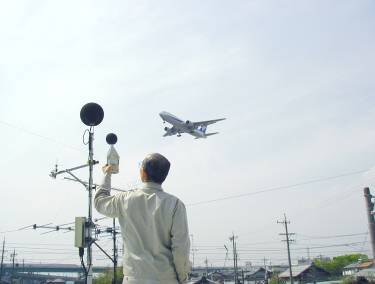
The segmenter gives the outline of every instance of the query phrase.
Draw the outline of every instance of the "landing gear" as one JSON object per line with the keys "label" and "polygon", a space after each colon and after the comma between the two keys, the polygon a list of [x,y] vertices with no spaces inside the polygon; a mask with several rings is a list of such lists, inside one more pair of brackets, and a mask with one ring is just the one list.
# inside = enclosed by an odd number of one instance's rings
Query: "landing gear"
{"label": "landing gear", "polygon": [[178,132],[177,137],[181,137],[181,134],[179,133]]}

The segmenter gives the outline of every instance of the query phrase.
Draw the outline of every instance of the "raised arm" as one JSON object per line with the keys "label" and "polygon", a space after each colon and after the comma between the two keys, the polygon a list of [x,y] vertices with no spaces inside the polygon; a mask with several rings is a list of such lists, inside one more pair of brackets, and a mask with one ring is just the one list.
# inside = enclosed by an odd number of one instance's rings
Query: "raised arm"
{"label": "raised arm", "polygon": [[187,219],[185,206],[181,201],[177,201],[176,209],[173,216],[173,222],[171,231],[172,249],[173,259],[179,283],[187,283],[188,274],[190,271],[190,260],[189,262],[190,243]]}
{"label": "raised arm", "polygon": [[110,196],[111,186],[111,172],[106,172],[103,181],[96,194],[94,200],[94,204],[97,211],[102,214],[108,217],[115,218],[115,217],[119,217],[120,212],[121,194],[115,195]]}

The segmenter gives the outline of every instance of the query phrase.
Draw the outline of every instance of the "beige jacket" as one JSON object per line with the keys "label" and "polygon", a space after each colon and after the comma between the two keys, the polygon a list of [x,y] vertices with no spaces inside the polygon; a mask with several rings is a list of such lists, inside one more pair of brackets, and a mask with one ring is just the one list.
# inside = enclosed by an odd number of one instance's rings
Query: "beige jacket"
{"label": "beige jacket", "polygon": [[143,188],[110,196],[111,175],[107,174],[104,178],[102,185],[96,194],[94,202],[96,210],[107,217],[118,218],[120,224],[124,246],[123,259],[124,283],[149,284],[167,284],[186,283],[190,268],[189,255],[190,245],[185,205],[179,199],[163,191],[161,185],[149,182],[143,184]]}

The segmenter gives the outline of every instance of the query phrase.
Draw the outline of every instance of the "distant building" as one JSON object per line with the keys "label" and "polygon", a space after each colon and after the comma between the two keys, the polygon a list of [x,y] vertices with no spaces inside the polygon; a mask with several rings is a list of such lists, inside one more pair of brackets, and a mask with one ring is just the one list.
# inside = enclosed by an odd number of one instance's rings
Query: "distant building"
{"label": "distant building", "polygon": [[[313,264],[306,265],[302,265],[292,266],[292,275],[293,279],[299,282],[307,282],[322,281],[327,280],[330,275],[328,272],[312,263]],[[279,278],[284,280],[288,280],[290,278],[290,274],[289,267],[287,270],[278,275]]]}
{"label": "distant building", "polygon": [[[249,272],[245,273],[245,277],[244,277],[246,281],[264,281],[265,279],[266,274],[266,270],[262,267],[261,267],[256,270],[251,272]],[[272,276],[272,272],[268,270],[267,271],[267,279],[270,279]]]}
{"label": "distant building", "polygon": [[46,284],[64,284],[66,283],[65,280],[61,279],[57,279],[53,280],[48,280],[47,279]]}
{"label": "distant building", "polygon": [[312,260],[308,258],[300,258],[302,259],[298,259],[298,265],[308,265],[312,263]]}
{"label": "distant building", "polygon": [[288,266],[286,265],[274,265],[270,266],[270,268],[272,272],[273,275],[277,275],[283,272],[288,269]]}
{"label": "distant building", "polygon": [[202,276],[202,278],[192,283],[197,284],[212,284],[221,283],[225,283],[223,282],[215,282],[206,278],[205,276]]}
{"label": "distant building", "polygon": [[354,275],[358,272],[365,269],[373,268],[374,266],[373,260],[369,260],[363,261],[360,260],[358,261],[348,265],[343,268],[343,276],[350,276]]}
{"label": "distant building", "polygon": [[372,283],[374,283],[375,281],[375,268],[371,267],[373,268],[369,268],[361,270],[353,275],[356,279],[358,283],[361,279],[365,278],[368,281]]}
{"label": "distant building", "polygon": [[331,259],[331,258],[326,256],[320,255],[319,256],[314,258],[313,261],[313,262],[317,260],[322,261],[330,261]]}

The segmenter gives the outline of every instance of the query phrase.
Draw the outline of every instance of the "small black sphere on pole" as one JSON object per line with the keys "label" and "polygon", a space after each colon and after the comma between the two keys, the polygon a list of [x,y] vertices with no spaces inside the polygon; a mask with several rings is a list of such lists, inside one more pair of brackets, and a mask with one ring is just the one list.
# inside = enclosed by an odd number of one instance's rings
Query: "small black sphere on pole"
{"label": "small black sphere on pole", "polygon": [[95,126],[99,125],[102,121],[104,117],[104,112],[102,108],[99,104],[91,102],[92,103],[88,103],[83,106],[80,112],[80,116],[81,120],[85,125],[90,126]]}
{"label": "small black sphere on pole", "polygon": [[113,133],[109,133],[106,137],[106,141],[109,145],[113,145],[117,143],[117,135]]}

